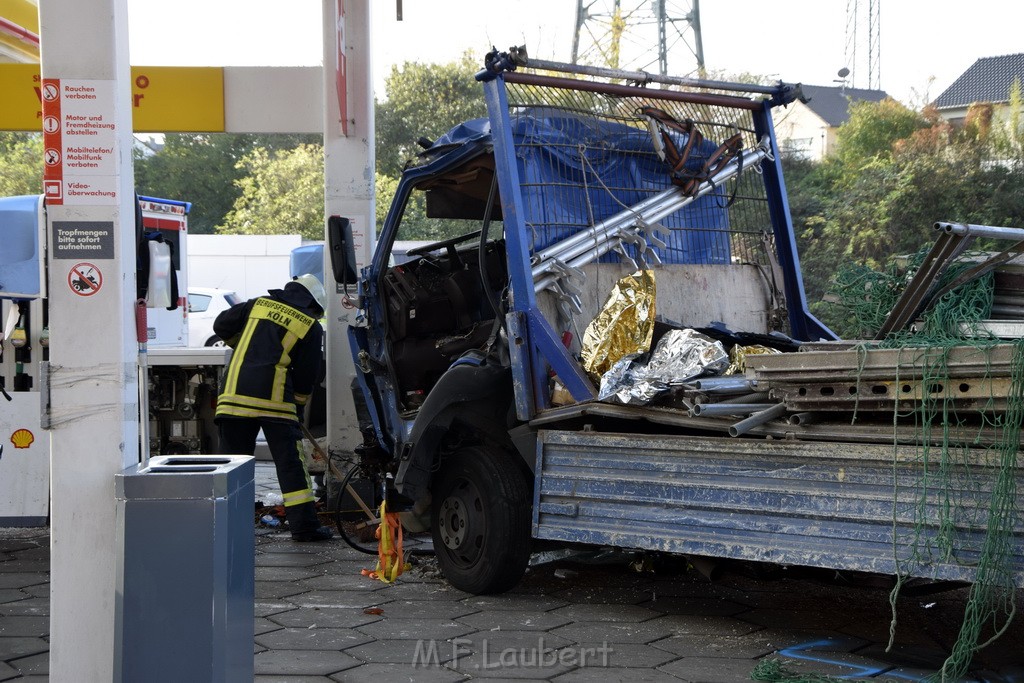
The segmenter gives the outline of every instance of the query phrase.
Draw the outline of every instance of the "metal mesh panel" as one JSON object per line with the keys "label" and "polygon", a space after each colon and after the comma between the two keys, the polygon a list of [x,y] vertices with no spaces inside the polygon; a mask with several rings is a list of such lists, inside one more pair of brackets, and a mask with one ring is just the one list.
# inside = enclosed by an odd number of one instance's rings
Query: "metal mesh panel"
{"label": "metal mesh panel", "polygon": [[[534,253],[671,187],[670,167],[657,155],[647,120],[640,112],[641,107],[657,107],[677,121],[692,120],[705,139],[703,145],[692,150],[687,168],[699,168],[722,141],[739,132],[745,151],[757,145],[751,110],[725,106],[674,101],[660,98],[657,89],[641,98],[506,81],[506,88],[520,177],[527,229],[531,230]],[[652,233],[666,245],[653,248],[663,263],[768,263],[765,245],[771,245],[772,231],[762,176],[752,167],[658,223],[669,230]],[[621,256],[610,254],[601,257],[601,261],[615,261]],[[638,250],[631,245],[625,252],[636,258]]]}

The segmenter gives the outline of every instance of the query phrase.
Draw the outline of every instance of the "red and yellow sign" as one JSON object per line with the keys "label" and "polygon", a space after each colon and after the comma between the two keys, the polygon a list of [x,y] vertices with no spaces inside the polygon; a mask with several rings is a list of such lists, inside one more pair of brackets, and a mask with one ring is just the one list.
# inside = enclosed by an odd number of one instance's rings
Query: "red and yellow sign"
{"label": "red and yellow sign", "polygon": [[10,440],[16,449],[28,449],[35,440],[34,435],[29,429],[22,428],[13,432],[10,438]]}
{"label": "red and yellow sign", "polygon": [[[138,132],[221,132],[225,131],[224,110],[224,69],[219,67],[132,67],[133,131]],[[0,93],[6,105],[0,108],[0,130],[39,131],[43,129],[42,102],[43,95],[39,64],[0,64]]]}

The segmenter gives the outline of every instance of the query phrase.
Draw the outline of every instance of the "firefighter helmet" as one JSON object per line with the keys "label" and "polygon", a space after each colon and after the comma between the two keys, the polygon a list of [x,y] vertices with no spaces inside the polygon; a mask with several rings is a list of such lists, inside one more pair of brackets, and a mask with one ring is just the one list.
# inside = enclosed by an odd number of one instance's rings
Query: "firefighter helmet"
{"label": "firefighter helmet", "polygon": [[319,279],[314,275],[308,273],[294,277],[294,281],[304,287],[312,296],[322,311],[326,311],[326,293],[324,288]]}

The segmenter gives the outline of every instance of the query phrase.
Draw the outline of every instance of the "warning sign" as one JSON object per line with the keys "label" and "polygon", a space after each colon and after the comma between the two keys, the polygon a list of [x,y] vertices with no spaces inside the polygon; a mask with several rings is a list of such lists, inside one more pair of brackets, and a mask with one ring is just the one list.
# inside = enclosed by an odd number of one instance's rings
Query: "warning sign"
{"label": "warning sign", "polygon": [[114,225],[112,221],[53,221],[50,248],[54,259],[114,259]]}
{"label": "warning sign", "polygon": [[102,274],[98,267],[91,263],[83,262],[77,264],[71,268],[68,277],[68,283],[71,289],[74,293],[84,297],[91,296],[96,293],[101,289],[103,281]]}
{"label": "warning sign", "polygon": [[47,199],[52,204],[79,204],[104,205],[117,203],[116,163],[117,157],[116,127],[114,123],[114,82],[108,80],[44,79],[41,92],[44,140],[44,178],[48,186]]}

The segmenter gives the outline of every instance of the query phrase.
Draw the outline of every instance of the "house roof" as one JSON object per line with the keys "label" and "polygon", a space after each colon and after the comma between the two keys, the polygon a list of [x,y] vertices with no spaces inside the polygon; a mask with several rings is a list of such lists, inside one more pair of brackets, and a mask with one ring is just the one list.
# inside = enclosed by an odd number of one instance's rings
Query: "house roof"
{"label": "house roof", "polygon": [[800,86],[804,95],[808,100],[805,105],[832,127],[838,127],[849,119],[849,107],[851,102],[862,101],[878,102],[888,97],[886,92],[879,90],[858,89],[846,87],[838,87],[804,85]]}
{"label": "house roof", "polygon": [[1024,53],[980,58],[935,99],[935,105],[940,109],[965,107],[974,102],[1006,102],[1011,84],[1015,78],[1024,79]]}

